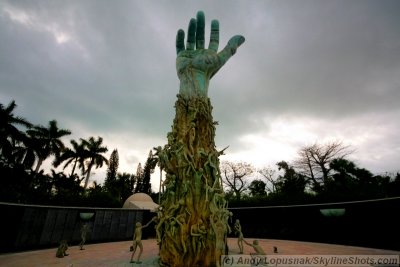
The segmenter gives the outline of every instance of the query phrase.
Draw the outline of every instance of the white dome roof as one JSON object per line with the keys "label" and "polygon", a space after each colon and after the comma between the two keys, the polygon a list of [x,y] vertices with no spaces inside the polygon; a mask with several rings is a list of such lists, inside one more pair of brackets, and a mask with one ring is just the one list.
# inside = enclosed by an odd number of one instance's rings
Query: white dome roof
{"label": "white dome roof", "polygon": [[144,201],[153,202],[152,198],[147,194],[143,193],[136,193],[132,195],[125,201]]}
{"label": "white dome roof", "polygon": [[132,209],[148,209],[152,211],[154,211],[158,206],[158,204],[154,203],[152,199],[148,194],[142,193],[136,193],[132,195],[124,202],[123,208]]}

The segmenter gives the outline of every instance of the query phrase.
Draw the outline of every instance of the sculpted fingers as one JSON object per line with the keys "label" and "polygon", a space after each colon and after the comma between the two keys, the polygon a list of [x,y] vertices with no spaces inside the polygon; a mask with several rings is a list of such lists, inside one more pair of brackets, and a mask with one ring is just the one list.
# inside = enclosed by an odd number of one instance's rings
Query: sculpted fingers
{"label": "sculpted fingers", "polygon": [[195,46],[196,32],[196,19],[192,18],[189,23],[188,31],[187,44],[186,49],[189,50],[194,50]]}
{"label": "sculpted fingers", "polygon": [[232,55],[236,53],[236,49],[242,44],[244,43],[245,39],[243,36],[239,35],[234,35],[228,42],[227,48],[228,47],[233,50],[232,53]]}
{"label": "sculpted fingers", "polygon": [[[205,45],[205,16],[203,11],[199,11],[197,14],[196,19],[192,18],[189,23],[187,34],[186,50],[204,49]],[[219,45],[219,24],[218,20],[213,20],[211,23],[211,28],[210,41],[208,49],[209,49],[217,53]],[[181,52],[181,51],[185,50],[185,46],[184,41],[185,35],[184,31],[180,29],[177,34],[176,41],[176,47],[177,53]]]}
{"label": "sculpted fingers", "polygon": [[213,20],[211,23],[211,31],[210,38],[209,49],[212,50],[216,52],[218,51],[219,41],[219,24],[218,20]]}
{"label": "sculpted fingers", "polygon": [[177,33],[176,40],[176,51],[178,55],[181,51],[185,50],[184,40],[185,36],[185,34],[183,30],[181,29],[179,29]]}
{"label": "sculpted fingers", "polygon": [[204,36],[205,20],[205,16],[203,11],[199,11],[197,14],[197,21],[196,40],[196,49],[204,49],[205,38]]}
{"label": "sculpted fingers", "polygon": [[244,37],[240,35],[235,35],[237,36],[233,36],[228,42],[228,43],[221,52],[218,53],[218,56],[222,64],[221,66],[226,63],[227,60],[236,53],[237,48],[242,44],[244,43],[245,39]]}
{"label": "sculpted fingers", "polygon": [[218,70],[235,54],[237,49],[240,45],[244,43],[245,39],[244,37],[240,35],[236,35],[229,40],[227,45],[218,54],[218,63],[216,66],[215,70],[211,73],[211,77],[213,77]]}

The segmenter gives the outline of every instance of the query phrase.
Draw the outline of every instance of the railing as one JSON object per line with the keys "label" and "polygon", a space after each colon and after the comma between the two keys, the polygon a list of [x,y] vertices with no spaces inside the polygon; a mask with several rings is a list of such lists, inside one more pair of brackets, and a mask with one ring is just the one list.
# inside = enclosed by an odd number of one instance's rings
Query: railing
{"label": "railing", "polygon": [[[397,218],[400,206],[400,197],[394,198],[349,202],[306,205],[234,208],[229,209],[233,214],[231,226],[232,230],[235,219],[240,219],[243,232],[245,238],[282,239],[359,246],[400,251],[400,229]],[[0,203],[1,221],[0,236],[0,253],[57,246],[61,240],[65,239],[71,245],[78,245],[81,239],[80,232],[81,226],[85,221],[81,218],[80,213],[94,213],[92,218],[87,220],[90,230],[87,236],[86,243],[92,243],[131,240],[136,222],[147,223],[154,215],[148,210],[66,207],[23,205]],[[148,227],[143,230],[143,238],[155,237],[155,231],[153,227]],[[235,237],[232,232],[229,237]]]}
{"label": "railing", "polygon": [[[0,232],[1,236],[0,241],[0,252],[17,251],[57,246],[61,240],[66,240],[69,245],[77,245],[81,240],[81,225],[86,222],[89,226],[89,230],[86,239],[86,243],[92,243],[128,240],[132,239],[134,228],[136,222],[146,222],[150,220],[152,216],[149,210],[118,209],[96,208],[66,207],[41,206],[27,205],[21,205],[6,203],[0,203],[0,211],[2,215]],[[90,219],[80,215],[82,213],[94,213]],[[143,232],[144,239],[151,232],[146,229]]]}
{"label": "railing", "polygon": [[400,197],[362,201],[304,205],[259,207],[231,208],[230,210],[233,214],[233,224],[235,219],[240,219],[244,237],[295,240],[359,246],[395,250],[400,250],[400,227],[397,218],[400,208]]}

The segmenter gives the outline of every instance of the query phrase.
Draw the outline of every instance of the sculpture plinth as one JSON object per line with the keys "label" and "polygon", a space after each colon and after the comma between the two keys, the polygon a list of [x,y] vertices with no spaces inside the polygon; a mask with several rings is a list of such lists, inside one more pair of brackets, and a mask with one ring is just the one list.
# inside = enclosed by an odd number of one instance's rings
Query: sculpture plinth
{"label": "sculpture plinth", "polygon": [[157,237],[160,248],[160,264],[164,266],[220,266],[220,256],[225,253],[227,232],[230,231],[228,221],[230,215],[223,193],[219,168],[219,156],[223,152],[216,150],[214,139],[216,122],[213,121],[211,104],[207,95],[209,80],[236,51],[237,47],[244,42],[243,36],[236,36],[232,38],[221,52],[217,53],[219,38],[219,25],[217,21],[212,21],[210,45],[208,49],[204,49],[204,12],[198,12],[197,19],[190,20],[186,49],[184,45],[184,32],[179,29],[177,37],[177,72],[181,83],[180,90],[175,106],[176,114],[171,131],[168,135],[168,144],[163,148],[159,147],[157,152],[161,168],[166,172],[166,178],[163,185],[165,188],[157,218]]}

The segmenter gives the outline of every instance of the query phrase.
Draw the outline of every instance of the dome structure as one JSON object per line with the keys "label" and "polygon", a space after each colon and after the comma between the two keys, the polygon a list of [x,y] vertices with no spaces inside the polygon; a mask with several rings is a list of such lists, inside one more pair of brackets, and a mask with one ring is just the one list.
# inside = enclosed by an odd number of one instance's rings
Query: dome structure
{"label": "dome structure", "polygon": [[143,193],[136,193],[132,195],[125,201],[125,202],[122,208],[129,209],[147,209],[154,212],[158,207],[159,205],[153,202],[152,198],[147,194]]}

